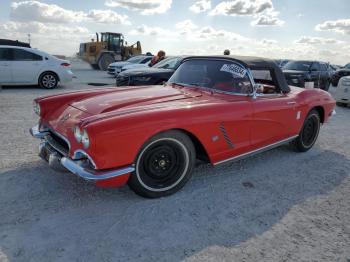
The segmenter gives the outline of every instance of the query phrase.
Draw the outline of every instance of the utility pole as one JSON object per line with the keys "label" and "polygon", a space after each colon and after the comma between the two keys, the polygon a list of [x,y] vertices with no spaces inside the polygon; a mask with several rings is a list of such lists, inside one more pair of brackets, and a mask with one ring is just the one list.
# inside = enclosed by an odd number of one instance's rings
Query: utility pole
{"label": "utility pole", "polygon": [[27,34],[28,38],[28,42],[30,46],[31,43],[31,34],[29,34],[31,33]]}

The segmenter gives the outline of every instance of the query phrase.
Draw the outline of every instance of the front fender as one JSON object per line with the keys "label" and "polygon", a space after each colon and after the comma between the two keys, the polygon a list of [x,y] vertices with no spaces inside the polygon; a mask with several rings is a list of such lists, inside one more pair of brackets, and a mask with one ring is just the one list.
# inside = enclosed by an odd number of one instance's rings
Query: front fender
{"label": "front fender", "polygon": [[[202,114],[197,114],[194,112],[184,109],[173,112],[169,111],[157,112],[158,113],[130,115],[117,118],[106,119],[92,123],[94,132],[95,142],[94,152],[90,152],[97,166],[101,169],[108,169],[133,164],[142,145],[149,139],[159,133],[174,129],[181,130],[192,135],[199,141],[206,151],[211,162],[214,162],[210,159],[211,153],[211,149],[208,145],[210,140],[210,132],[204,132],[203,127],[207,130],[217,127],[217,120],[205,118]],[[205,117],[205,112],[203,112]]]}

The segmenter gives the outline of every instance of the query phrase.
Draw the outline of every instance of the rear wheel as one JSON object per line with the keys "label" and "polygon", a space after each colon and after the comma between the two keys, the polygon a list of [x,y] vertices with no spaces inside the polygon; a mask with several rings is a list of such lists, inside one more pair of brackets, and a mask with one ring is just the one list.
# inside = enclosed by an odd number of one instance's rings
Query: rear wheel
{"label": "rear wheel", "polygon": [[114,62],[114,57],[112,55],[108,54],[103,54],[105,55],[102,55],[98,62],[98,65],[101,70],[106,71],[109,65]]}
{"label": "rear wheel", "polygon": [[43,88],[49,89],[53,89],[53,88],[57,87],[58,83],[58,78],[56,74],[52,72],[44,72],[39,78],[39,86]]}
{"label": "rear wheel", "polygon": [[191,177],[195,161],[195,149],[191,140],[188,136],[181,132],[177,131],[168,131],[155,136],[145,143],[137,157],[135,164],[135,171],[132,175],[128,183],[131,189],[137,194],[144,197],[153,198],[166,196],[174,193],[181,189]]}
{"label": "rear wheel", "polygon": [[304,122],[304,124],[301,131],[300,132],[298,137],[292,142],[291,143],[292,147],[297,151],[301,152],[305,152],[312,148],[316,141],[319,133],[320,127],[320,118],[319,114],[316,110],[312,110],[307,116]]}

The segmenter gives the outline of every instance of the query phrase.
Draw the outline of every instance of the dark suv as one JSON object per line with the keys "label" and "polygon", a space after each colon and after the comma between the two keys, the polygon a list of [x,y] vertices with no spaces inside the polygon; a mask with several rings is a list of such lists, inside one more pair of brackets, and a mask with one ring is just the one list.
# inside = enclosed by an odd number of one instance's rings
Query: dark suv
{"label": "dark suv", "polygon": [[337,70],[336,71],[333,75],[331,79],[331,82],[333,86],[337,86],[340,78],[344,76],[349,76],[350,74],[350,63],[341,68]]}
{"label": "dark suv", "polygon": [[282,69],[288,84],[291,85],[301,87],[313,86],[315,88],[319,88],[328,91],[332,74],[332,71],[328,63],[321,62],[317,61],[291,61],[284,65]]}

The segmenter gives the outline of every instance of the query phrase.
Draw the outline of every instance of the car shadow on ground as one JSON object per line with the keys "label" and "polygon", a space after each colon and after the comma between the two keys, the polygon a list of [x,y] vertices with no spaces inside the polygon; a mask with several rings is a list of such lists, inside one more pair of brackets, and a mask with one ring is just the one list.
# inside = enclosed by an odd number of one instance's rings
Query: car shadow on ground
{"label": "car shadow on ground", "polygon": [[60,173],[50,170],[46,164],[39,161],[0,174],[0,233],[0,254],[12,261],[180,261],[212,246],[233,247],[255,236],[263,234],[282,219],[292,207],[309,199],[329,192],[339,185],[348,175],[350,160],[340,154],[317,147],[307,153],[301,154],[294,153],[285,146],[257,156],[237,162],[225,164],[214,168],[208,165],[201,165],[196,168],[193,179],[181,191],[169,197],[151,200],[138,197],[127,187],[116,189],[100,189],[68,173]]}

